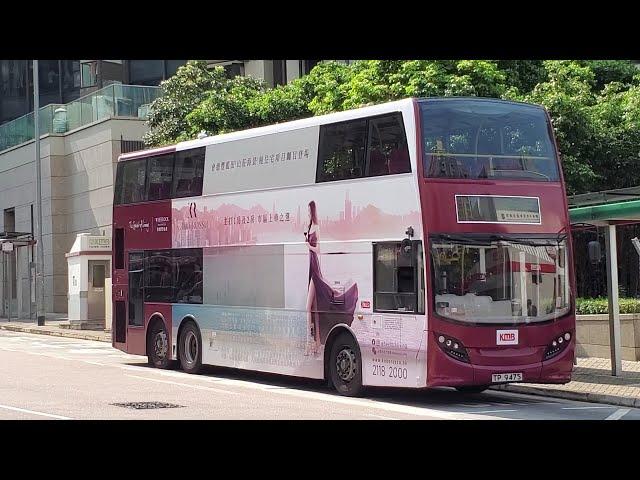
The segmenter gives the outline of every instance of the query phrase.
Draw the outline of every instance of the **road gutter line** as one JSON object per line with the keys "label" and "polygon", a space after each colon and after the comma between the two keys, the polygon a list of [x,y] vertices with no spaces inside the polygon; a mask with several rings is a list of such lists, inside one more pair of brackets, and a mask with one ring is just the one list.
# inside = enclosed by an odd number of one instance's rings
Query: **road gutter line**
{"label": "road gutter line", "polygon": [[73,420],[72,418],[51,414],[40,412],[3,405],[0,405],[0,408],[4,409],[9,410],[25,413],[42,416],[58,419],[65,420]]}

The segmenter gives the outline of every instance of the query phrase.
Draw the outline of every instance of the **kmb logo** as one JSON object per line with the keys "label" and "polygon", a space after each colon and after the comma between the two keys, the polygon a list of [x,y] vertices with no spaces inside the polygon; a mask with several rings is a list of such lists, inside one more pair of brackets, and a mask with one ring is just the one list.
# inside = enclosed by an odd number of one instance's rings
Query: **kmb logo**
{"label": "kmb logo", "polygon": [[497,330],[496,333],[497,337],[496,341],[498,345],[518,345],[518,330]]}

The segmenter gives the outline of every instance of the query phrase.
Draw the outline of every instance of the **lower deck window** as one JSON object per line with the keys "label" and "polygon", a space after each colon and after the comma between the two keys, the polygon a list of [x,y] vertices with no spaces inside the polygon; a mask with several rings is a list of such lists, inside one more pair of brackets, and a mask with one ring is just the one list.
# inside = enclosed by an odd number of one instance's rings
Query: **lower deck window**
{"label": "lower deck window", "polygon": [[422,247],[421,242],[415,240],[409,245],[403,247],[401,242],[374,243],[374,311],[391,312],[389,311],[420,313],[424,313],[424,293]]}

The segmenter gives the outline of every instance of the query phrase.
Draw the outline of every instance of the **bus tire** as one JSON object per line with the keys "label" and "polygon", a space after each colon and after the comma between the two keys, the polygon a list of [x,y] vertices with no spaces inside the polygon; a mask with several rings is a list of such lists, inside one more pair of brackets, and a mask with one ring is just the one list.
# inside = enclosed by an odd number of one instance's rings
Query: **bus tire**
{"label": "bus tire", "polygon": [[202,367],[202,342],[199,330],[193,321],[189,321],[181,330],[178,342],[178,354],[181,367],[186,373],[195,374],[199,373]]}
{"label": "bus tire", "polygon": [[159,320],[153,321],[153,323],[149,332],[147,343],[147,355],[149,364],[155,368],[164,369],[170,368],[171,362],[169,352],[169,340],[167,331],[163,321]]}
{"label": "bus tire", "polygon": [[353,336],[349,333],[343,332],[336,337],[331,346],[329,362],[329,370],[331,382],[339,394],[346,396],[355,397],[361,395],[363,390],[362,383],[362,364],[360,350]]}
{"label": "bus tire", "polygon": [[481,385],[479,386],[463,386],[455,387],[458,392],[462,393],[475,394],[484,392],[490,386],[486,385]]}

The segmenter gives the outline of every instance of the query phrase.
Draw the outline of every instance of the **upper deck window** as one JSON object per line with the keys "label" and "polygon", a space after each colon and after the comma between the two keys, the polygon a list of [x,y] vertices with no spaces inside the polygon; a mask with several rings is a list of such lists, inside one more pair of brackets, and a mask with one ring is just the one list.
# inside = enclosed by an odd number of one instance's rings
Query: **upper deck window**
{"label": "upper deck window", "polygon": [[547,118],[543,109],[537,106],[510,102],[474,99],[439,99],[422,101],[420,105],[423,141],[423,157],[425,176],[445,178],[492,179],[498,178],[542,181],[559,181],[558,163]]}
{"label": "upper deck window", "polygon": [[114,203],[117,205],[202,195],[204,168],[205,147],[171,153],[167,153],[150,157],[124,161],[118,163],[115,186]]}
{"label": "upper deck window", "polygon": [[322,182],[383,175],[398,173],[407,173],[411,171],[407,142],[401,112],[320,126],[320,145],[318,161],[317,181]]}

